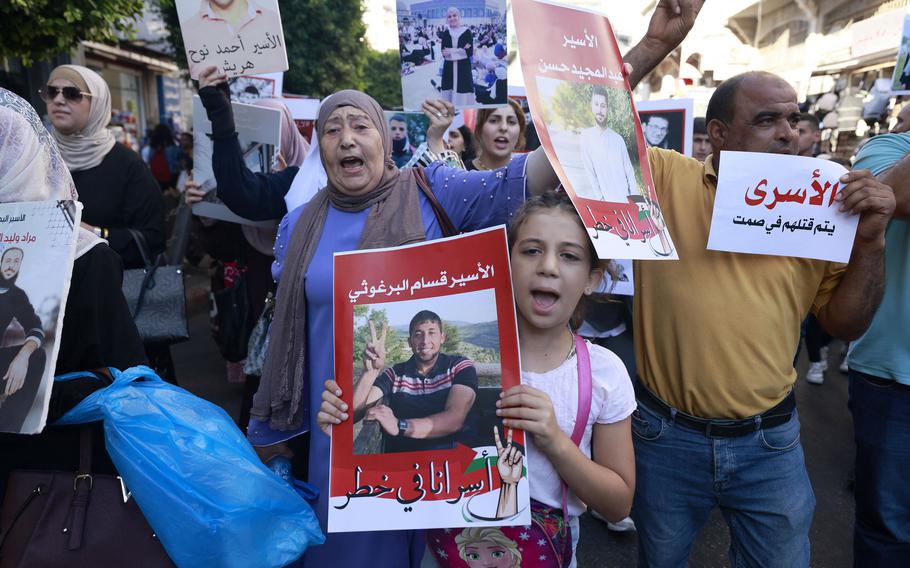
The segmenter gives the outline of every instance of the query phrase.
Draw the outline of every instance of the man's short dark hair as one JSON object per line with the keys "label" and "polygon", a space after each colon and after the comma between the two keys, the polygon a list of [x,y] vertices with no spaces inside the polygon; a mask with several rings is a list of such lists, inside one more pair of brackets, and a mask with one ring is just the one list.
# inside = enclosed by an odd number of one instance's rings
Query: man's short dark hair
{"label": "man's short dark hair", "polygon": [[249,85],[244,88],[244,92],[248,94],[258,95],[260,94],[258,88],[252,85]]}
{"label": "man's short dark hair", "polygon": [[396,121],[401,122],[406,124],[406,119],[404,115],[396,113],[389,118],[389,122],[394,121]]}
{"label": "man's short dark hair", "polygon": [[696,117],[694,120],[693,130],[693,134],[698,134],[707,135],[706,124],[706,117]]}
{"label": "man's short dark hair", "polygon": [[609,99],[606,88],[601,86],[595,86],[592,91],[592,98],[597,95],[602,96],[607,100]]}
{"label": "man's short dark hair", "polygon": [[415,328],[421,324],[428,322],[437,323],[441,332],[443,329],[443,325],[440,317],[434,312],[427,310],[421,310],[411,319],[409,326],[409,336],[413,334]]}
{"label": "man's short dark hair", "polygon": [[814,132],[818,132],[820,129],[820,122],[817,116],[811,113],[800,113],[799,117],[798,122],[808,122],[811,130]]}

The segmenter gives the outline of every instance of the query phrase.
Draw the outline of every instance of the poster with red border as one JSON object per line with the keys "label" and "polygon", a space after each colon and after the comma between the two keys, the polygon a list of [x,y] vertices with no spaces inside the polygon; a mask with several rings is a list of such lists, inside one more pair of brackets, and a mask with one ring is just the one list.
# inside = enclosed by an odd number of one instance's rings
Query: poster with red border
{"label": "poster with red border", "polygon": [[521,383],[516,321],[505,227],[498,227],[460,236],[393,248],[334,254],[334,315],[335,375],[352,418],[332,428],[328,530],[334,532],[530,524],[530,503],[523,431],[504,431],[495,406],[501,391]]}
{"label": "poster with red border", "polygon": [[623,62],[608,19],[598,13],[532,0],[517,0],[512,4],[523,75],[530,108],[541,144],[585,224],[600,258],[643,259],[677,259],[677,253],[665,224],[652,179],[643,135],[629,85],[622,68]]}

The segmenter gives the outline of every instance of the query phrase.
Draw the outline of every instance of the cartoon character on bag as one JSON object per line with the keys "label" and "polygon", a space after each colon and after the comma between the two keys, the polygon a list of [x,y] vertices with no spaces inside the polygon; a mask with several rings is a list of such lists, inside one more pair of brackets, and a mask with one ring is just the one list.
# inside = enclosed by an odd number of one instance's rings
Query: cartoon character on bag
{"label": "cartoon character on bag", "polygon": [[520,568],[522,556],[517,543],[506,536],[501,529],[494,527],[470,527],[464,529],[455,539],[459,555],[470,568]]}

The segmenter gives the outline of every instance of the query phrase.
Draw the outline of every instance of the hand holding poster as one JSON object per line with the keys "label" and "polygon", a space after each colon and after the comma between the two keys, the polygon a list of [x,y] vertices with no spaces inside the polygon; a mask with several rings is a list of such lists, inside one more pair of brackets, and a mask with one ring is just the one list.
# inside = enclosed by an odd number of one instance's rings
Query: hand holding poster
{"label": "hand holding poster", "polygon": [[512,4],[528,98],[538,135],[550,161],[580,214],[600,258],[649,259],[676,259],[677,255],[665,225],[651,177],[644,140],[616,42],[607,17],[594,13],[530,0]]}
{"label": "hand holding poster", "polygon": [[[501,227],[441,240],[396,248],[334,254],[335,376],[353,418],[332,427],[328,531],[335,532],[529,524],[530,520],[529,494],[521,431],[504,430],[495,405],[501,391],[521,383],[515,315],[505,231]],[[502,467],[509,450],[511,469]]]}
{"label": "hand holding poster", "polygon": [[4,340],[0,352],[0,432],[35,434],[41,431],[46,421],[76,246],[76,235],[81,217],[81,205],[74,200],[0,204],[0,287],[5,291],[0,297],[0,333]]}
{"label": "hand holding poster", "polygon": [[175,0],[191,78],[198,79],[200,72],[207,67],[215,66],[229,77],[287,71],[288,65],[277,0]]}
{"label": "hand holding poster", "polygon": [[808,258],[847,263],[850,256],[859,216],[840,211],[840,203],[834,199],[841,187],[839,178],[848,171],[843,166],[827,160],[789,155],[723,151],[720,157],[720,170],[707,249],[715,250]]}

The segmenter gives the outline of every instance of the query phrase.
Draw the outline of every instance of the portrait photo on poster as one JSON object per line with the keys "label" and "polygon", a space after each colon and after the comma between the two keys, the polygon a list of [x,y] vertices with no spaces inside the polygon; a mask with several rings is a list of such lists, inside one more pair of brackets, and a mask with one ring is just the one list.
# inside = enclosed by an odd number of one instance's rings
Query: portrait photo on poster
{"label": "portrait photo on poster", "polygon": [[278,0],[175,0],[191,78],[196,80],[202,70],[213,65],[230,77],[287,71],[288,64],[279,10]]}
{"label": "portrait photo on poster", "polygon": [[81,210],[74,201],[47,201],[39,202],[0,204],[0,355],[0,432],[33,434],[41,431],[45,423],[75,249],[75,231],[79,223]]}
{"label": "portrait photo on poster", "polygon": [[403,107],[407,111],[420,111],[422,102],[429,98],[440,98],[453,103],[456,108],[472,108],[505,105],[507,96],[507,65],[506,0],[399,0],[397,4],[397,14]]}
{"label": "portrait photo on poster", "polygon": [[602,201],[627,203],[629,197],[647,195],[643,181],[634,128],[635,117],[629,94],[625,89],[537,76],[535,80],[553,149],[570,182],[570,188],[577,197]]}
{"label": "portrait photo on poster", "polygon": [[384,114],[390,130],[392,141],[392,147],[391,156],[397,167],[404,167],[413,157],[419,146],[426,141],[429,119],[424,113],[413,113],[385,111]]}
{"label": "portrait photo on poster", "polygon": [[693,126],[694,122],[693,111],[693,99],[666,99],[660,100],[636,101],[636,107],[647,146],[674,150],[682,155],[692,156]]}
{"label": "portrait photo on poster", "polygon": [[891,95],[901,95],[910,94],[910,14],[905,14],[903,18],[903,23],[900,43],[896,62],[892,78],[891,91]]}
{"label": "portrait photo on poster", "polygon": [[[253,104],[258,100],[262,99],[280,97],[281,93],[276,78],[269,76],[241,76],[232,78],[228,82],[232,101],[239,102],[245,104]],[[282,73],[270,74],[275,75],[282,76]]]}
{"label": "portrait photo on poster", "polygon": [[[495,413],[495,403],[501,391],[500,348],[494,289],[478,291],[426,299],[357,306],[354,313],[354,364],[355,390],[361,380],[373,378],[366,373],[376,359],[385,363],[372,384],[383,395],[355,424],[354,454],[367,454],[449,449],[460,443],[470,447],[491,445],[493,426],[503,428]],[[463,410],[460,427],[454,433],[440,437],[417,439],[400,436],[401,423],[435,415],[456,404]]]}
{"label": "portrait photo on poster", "polygon": [[499,227],[453,237],[393,248],[334,254],[334,333],[335,376],[351,418],[332,426],[329,502],[329,532],[504,525],[531,521],[524,432],[504,428],[495,410],[501,392],[520,384],[520,363],[505,230]]}

